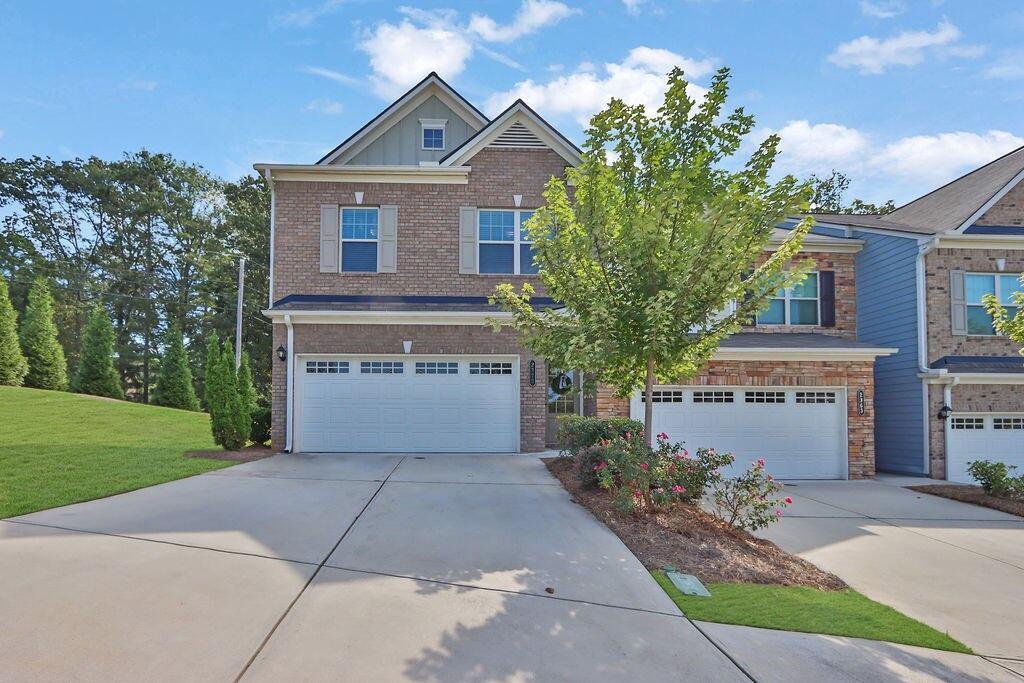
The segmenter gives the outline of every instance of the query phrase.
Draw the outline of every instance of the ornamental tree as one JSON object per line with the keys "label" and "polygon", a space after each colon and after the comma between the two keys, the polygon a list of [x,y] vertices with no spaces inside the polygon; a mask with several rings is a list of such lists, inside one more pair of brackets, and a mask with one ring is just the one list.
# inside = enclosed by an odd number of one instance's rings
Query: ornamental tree
{"label": "ornamental tree", "polygon": [[28,370],[24,384],[30,387],[61,391],[66,390],[68,385],[67,368],[64,352],[57,338],[57,328],[54,322],[54,304],[47,281],[39,277],[31,286],[20,329],[20,339],[22,350],[28,362]]}
{"label": "ornamental tree", "polygon": [[177,326],[173,325],[168,330],[165,339],[165,350],[161,360],[160,369],[153,395],[152,402],[157,405],[193,411],[199,410],[199,404],[193,384],[193,379],[181,331]]}
{"label": "ornamental tree", "polygon": [[118,373],[114,366],[113,359],[114,332],[109,316],[102,304],[96,304],[84,328],[79,361],[71,386],[73,392],[119,399],[124,399],[124,393]]}
{"label": "ornamental tree", "polygon": [[11,302],[6,281],[0,277],[0,385],[15,386],[21,386],[28,371],[28,363],[21,349],[17,332],[17,314]]}
{"label": "ornamental tree", "polygon": [[205,383],[205,399],[211,418],[211,425],[214,441],[227,450],[238,450],[246,444],[246,437],[243,431],[243,413],[234,366],[234,355],[231,343],[224,343],[223,348],[215,337],[208,343]]}
{"label": "ornamental tree", "polygon": [[806,210],[810,188],[788,175],[772,183],[768,177],[778,153],[780,139],[773,134],[756,144],[748,159],[737,158],[745,139],[754,129],[754,118],[739,108],[727,114],[723,111],[728,92],[729,70],[720,69],[702,100],[691,97],[681,69],[670,72],[664,103],[653,116],[642,107],[614,99],[591,120],[580,166],[566,170],[566,179],[551,178],[544,193],[546,203],[525,226],[532,241],[540,280],[549,296],[565,305],[561,310],[534,311],[529,302],[535,290],[528,282],[518,291],[510,284],[499,285],[493,297],[508,312],[524,344],[557,367],[576,368],[613,387],[620,398],[644,388],[646,439],[652,441],[652,388],[657,381],[672,382],[694,376],[709,361],[723,339],[749,322],[779,289],[802,281],[810,264],[793,262],[812,223],[802,219],[767,256],[775,226],[784,218]]}
{"label": "ornamental tree", "polygon": [[998,300],[994,295],[986,295],[983,299],[986,310],[993,318],[993,325],[996,331],[1010,339],[1021,348],[1020,353],[1024,356],[1024,273],[1020,278],[1020,288],[1010,295],[1011,307],[1015,308],[1014,315],[1010,315],[1008,310]]}

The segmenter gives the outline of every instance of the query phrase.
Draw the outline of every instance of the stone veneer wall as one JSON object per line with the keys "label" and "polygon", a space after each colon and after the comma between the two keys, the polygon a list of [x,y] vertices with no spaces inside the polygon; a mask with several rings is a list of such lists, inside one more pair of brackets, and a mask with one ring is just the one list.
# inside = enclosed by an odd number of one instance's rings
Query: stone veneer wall
{"label": "stone veneer wall", "polygon": [[[874,448],[873,361],[832,362],[820,361],[712,361],[702,373],[695,377],[678,383],[685,386],[743,386],[788,387],[838,386],[847,388],[847,404],[849,475],[851,479],[869,478],[875,475]],[[603,385],[598,387],[597,410],[600,416],[629,416],[629,399],[616,397],[609,387]],[[859,388],[865,392],[865,412],[863,416],[857,413],[856,392]]]}
{"label": "stone veneer wall", "polygon": [[[299,324],[294,326],[294,353],[403,354],[403,341],[412,340],[412,354],[510,354],[520,356],[520,449],[524,452],[535,452],[544,450],[547,403],[545,366],[544,361],[519,345],[514,331],[506,330],[496,333],[484,326]],[[286,363],[275,359],[273,367],[272,445],[277,451],[284,448],[286,397]],[[287,330],[284,324],[274,324],[273,348],[287,344]],[[529,360],[537,361],[537,381],[535,386],[529,386]]]}

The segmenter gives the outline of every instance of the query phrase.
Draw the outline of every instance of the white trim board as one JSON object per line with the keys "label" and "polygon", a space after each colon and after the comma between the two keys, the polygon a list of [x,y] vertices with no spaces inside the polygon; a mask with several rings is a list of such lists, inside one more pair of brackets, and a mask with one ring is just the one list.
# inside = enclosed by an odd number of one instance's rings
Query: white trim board
{"label": "white trim board", "polygon": [[441,162],[441,167],[456,167],[466,162],[493,142],[503,132],[514,123],[520,123],[526,127],[569,164],[575,167],[581,163],[580,153],[565,141],[558,132],[532,111],[520,99],[512,106],[453,152]]}

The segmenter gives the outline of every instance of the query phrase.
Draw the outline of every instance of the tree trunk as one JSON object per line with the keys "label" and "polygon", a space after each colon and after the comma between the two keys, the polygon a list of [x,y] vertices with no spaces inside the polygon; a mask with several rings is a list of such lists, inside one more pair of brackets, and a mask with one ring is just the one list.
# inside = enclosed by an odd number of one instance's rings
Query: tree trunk
{"label": "tree trunk", "polygon": [[653,389],[655,378],[654,368],[655,364],[653,354],[648,354],[645,387],[644,415],[645,425],[645,439],[648,446],[652,446],[653,442]]}

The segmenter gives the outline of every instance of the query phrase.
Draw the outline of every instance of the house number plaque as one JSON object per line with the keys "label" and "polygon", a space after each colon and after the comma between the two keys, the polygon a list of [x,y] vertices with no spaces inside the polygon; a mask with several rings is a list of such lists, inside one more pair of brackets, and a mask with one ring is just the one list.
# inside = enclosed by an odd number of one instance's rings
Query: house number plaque
{"label": "house number plaque", "polygon": [[857,402],[857,409],[858,415],[863,416],[865,413],[865,395],[863,390],[857,390],[856,400]]}

